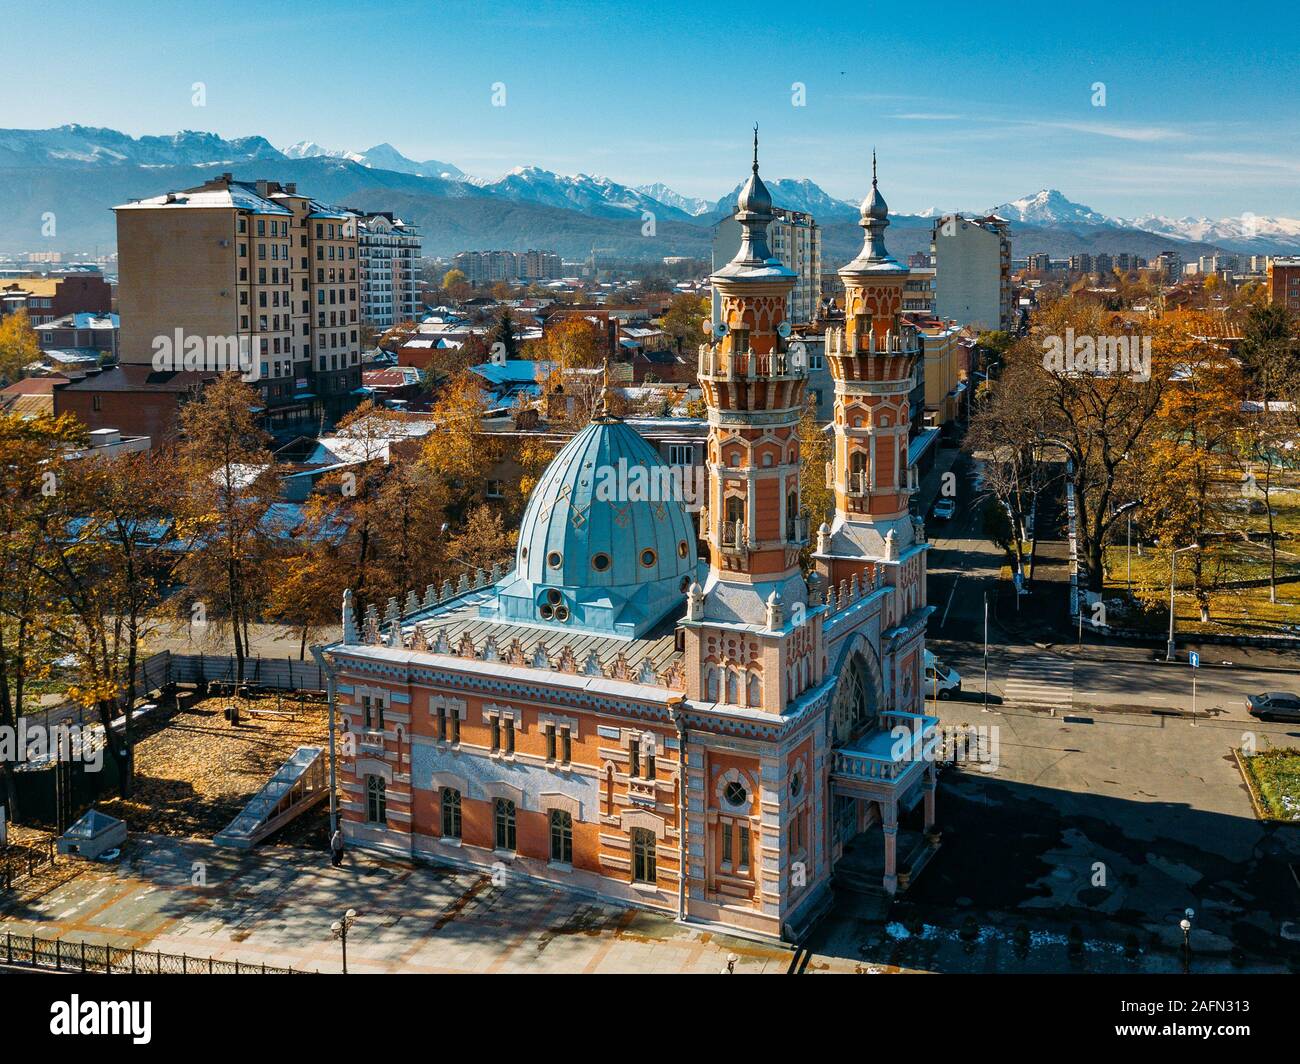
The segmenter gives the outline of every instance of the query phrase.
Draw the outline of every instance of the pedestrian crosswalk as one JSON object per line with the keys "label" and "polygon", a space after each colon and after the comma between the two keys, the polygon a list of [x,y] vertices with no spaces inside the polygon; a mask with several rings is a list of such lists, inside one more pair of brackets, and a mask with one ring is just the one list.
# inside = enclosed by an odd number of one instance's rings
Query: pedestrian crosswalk
{"label": "pedestrian crosswalk", "polygon": [[1054,708],[1059,712],[1068,711],[1073,705],[1073,662],[1051,654],[1038,654],[1016,659],[1007,674],[1003,694],[1004,704],[1019,704]]}

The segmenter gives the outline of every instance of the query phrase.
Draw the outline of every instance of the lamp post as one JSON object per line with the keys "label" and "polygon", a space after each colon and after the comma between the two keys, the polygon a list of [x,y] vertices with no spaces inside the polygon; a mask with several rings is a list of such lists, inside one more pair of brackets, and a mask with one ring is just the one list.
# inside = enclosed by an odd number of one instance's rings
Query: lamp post
{"label": "lamp post", "polygon": [[1183,934],[1183,944],[1184,974],[1188,974],[1190,970],[1190,932],[1192,928],[1192,919],[1195,914],[1193,909],[1189,907],[1185,911],[1183,919],[1179,922],[1179,926]]}
{"label": "lamp post", "polygon": [[342,968],[343,974],[347,974],[347,954],[346,949],[347,935],[349,930],[358,917],[356,909],[348,909],[340,920],[335,921],[330,925],[334,937],[340,940],[342,953]]}
{"label": "lamp post", "polygon": [[1126,589],[1131,595],[1132,571],[1132,547],[1131,536],[1132,514],[1133,509],[1140,505],[1140,500],[1132,500],[1117,508],[1112,515],[1112,519],[1124,514],[1127,518],[1126,541],[1127,569]]}
{"label": "lamp post", "polygon": [[1175,548],[1171,553],[1170,601],[1169,614],[1169,627],[1166,654],[1166,660],[1172,662],[1175,658],[1175,614],[1174,610],[1175,600],[1175,576],[1177,555],[1184,552],[1199,550],[1199,545],[1193,545],[1182,548]]}

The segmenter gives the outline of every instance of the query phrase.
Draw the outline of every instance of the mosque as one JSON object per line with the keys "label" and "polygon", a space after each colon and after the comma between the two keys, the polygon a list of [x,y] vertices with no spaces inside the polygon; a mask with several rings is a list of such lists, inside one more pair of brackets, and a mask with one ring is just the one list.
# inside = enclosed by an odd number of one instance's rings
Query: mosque
{"label": "mosque", "polygon": [[[359,617],[345,594],[342,639],[329,647],[340,717],[339,803],[344,833],[351,846],[536,879],[598,897],[652,907],[686,921],[795,941],[829,905],[833,880],[850,872],[886,894],[902,889],[938,844],[935,817],[937,718],[924,714],[923,668],[927,548],[923,526],[908,510],[917,479],[908,461],[909,394],[920,349],[915,330],[901,315],[907,270],[886,251],[888,209],[874,177],[861,211],[863,250],[842,269],[846,315],[825,340],[835,388],[833,461],[823,470],[804,467],[797,428],[806,403],[807,361],[782,318],[795,277],[769,250],[772,199],[759,174],[756,137],[752,173],[739,194],[740,248],[712,278],[721,309],[699,354],[699,380],[708,409],[708,498],[698,524],[672,493],[600,491],[620,464],[658,471],[663,459],[633,429],[603,409],[561,450],[538,483],[523,518],[513,568],[460,579]],[[800,477],[825,476],[834,489],[834,520],[814,530],[800,504]]]}

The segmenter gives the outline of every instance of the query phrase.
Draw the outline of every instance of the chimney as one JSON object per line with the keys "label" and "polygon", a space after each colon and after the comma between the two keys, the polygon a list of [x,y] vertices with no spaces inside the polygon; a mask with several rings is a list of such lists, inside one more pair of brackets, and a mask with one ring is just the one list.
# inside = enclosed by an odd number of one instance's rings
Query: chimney
{"label": "chimney", "polygon": [[286,192],[291,195],[296,195],[296,182],[287,183],[284,187]]}
{"label": "chimney", "polygon": [[258,195],[264,198],[270,195],[270,182],[264,179],[258,179],[256,182],[256,190]]}

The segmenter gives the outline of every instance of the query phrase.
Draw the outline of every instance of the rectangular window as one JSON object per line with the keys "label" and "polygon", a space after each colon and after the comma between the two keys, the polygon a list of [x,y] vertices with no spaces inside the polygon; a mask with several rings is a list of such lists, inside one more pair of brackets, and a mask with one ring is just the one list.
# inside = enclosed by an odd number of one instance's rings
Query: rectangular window
{"label": "rectangular window", "polygon": [[500,751],[501,735],[501,722],[499,716],[493,716],[490,718],[491,730],[491,752],[495,753]]}
{"label": "rectangular window", "polygon": [[545,729],[546,745],[546,756],[548,760],[555,760],[557,754],[556,727],[552,724],[548,724]]}
{"label": "rectangular window", "polygon": [[512,718],[505,718],[504,722],[505,736],[505,753],[509,755],[513,755],[515,751],[515,735],[514,722]]}
{"label": "rectangular window", "polygon": [[367,819],[369,823],[386,824],[386,783],[382,776],[368,775],[366,779],[367,785]]}
{"label": "rectangular window", "polygon": [[460,743],[460,719],[459,714],[453,713],[451,717],[451,734],[453,743]]}
{"label": "rectangular window", "polygon": [[724,865],[730,865],[732,861],[733,851],[733,840],[732,825],[730,821],[725,821],[721,824],[722,842],[722,855],[721,860]]}
{"label": "rectangular window", "polygon": [[564,728],[561,733],[562,745],[562,762],[567,763],[571,762],[572,742],[572,738],[570,729]]}
{"label": "rectangular window", "polygon": [[750,858],[750,832],[747,825],[741,824],[737,826],[738,841],[736,866],[738,871],[748,871]]}
{"label": "rectangular window", "polygon": [[643,828],[633,828],[632,833],[633,865],[633,881],[654,884],[657,878],[656,861],[656,842],[654,834],[651,830]]}
{"label": "rectangular window", "polygon": [[638,740],[633,740],[629,747],[629,776],[635,778],[640,776],[640,750]]}
{"label": "rectangular window", "polygon": [[443,838],[462,839],[462,821],[461,798],[460,792],[454,788],[444,787],[441,792],[441,805],[442,821],[441,830]]}
{"label": "rectangular window", "polygon": [[572,865],[573,855],[572,814],[554,808],[550,814],[550,859],[554,862]]}
{"label": "rectangular window", "polygon": [[438,724],[438,739],[445,741],[447,737],[447,710],[445,705],[439,705],[437,710]]}
{"label": "rectangular window", "polygon": [[[371,697],[365,694],[361,698],[363,725],[366,729],[370,729],[372,725]],[[266,375],[266,367],[263,363],[262,375]]]}

